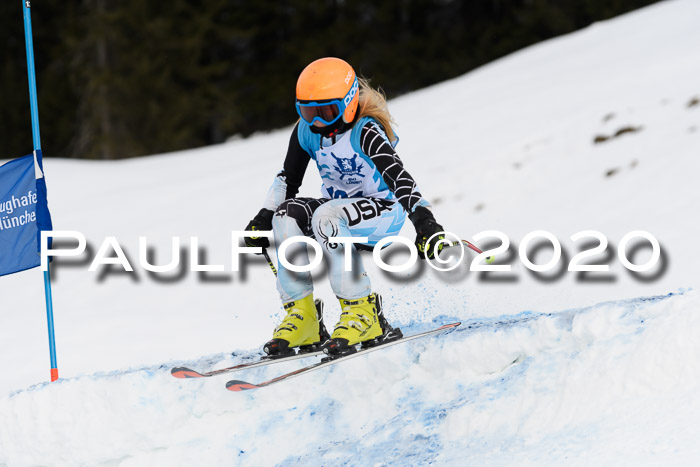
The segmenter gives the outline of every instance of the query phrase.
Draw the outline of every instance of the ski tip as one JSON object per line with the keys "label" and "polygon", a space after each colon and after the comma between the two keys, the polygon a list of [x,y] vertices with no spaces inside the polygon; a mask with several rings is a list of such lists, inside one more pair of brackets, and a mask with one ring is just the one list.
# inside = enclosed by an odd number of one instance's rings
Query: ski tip
{"label": "ski tip", "polygon": [[437,329],[446,329],[453,328],[457,327],[461,325],[461,322],[454,322],[456,323],[452,323],[444,325]]}
{"label": "ski tip", "polygon": [[261,387],[244,381],[235,380],[231,380],[226,383],[226,388],[231,391],[238,392],[248,390],[256,389]]}
{"label": "ski tip", "polygon": [[176,367],[171,370],[172,376],[183,379],[188,378],[200,378],[205,376],[194,370],[184,367]]}

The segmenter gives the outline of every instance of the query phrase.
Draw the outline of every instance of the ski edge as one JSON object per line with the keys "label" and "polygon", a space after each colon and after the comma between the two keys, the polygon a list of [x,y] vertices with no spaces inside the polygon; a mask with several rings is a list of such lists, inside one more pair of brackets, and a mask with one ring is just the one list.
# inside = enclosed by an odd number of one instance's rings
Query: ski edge
{"label": "ski edge", "polygon": [[175,367],[171,369],[171,375],[176,378],[182,379],[201,378],[205,378],[227,373],[264,366],[276,363],[310,357],[323,355],[323,351],[314,351],[285,357],[275,358],[264,357],[257,361],[245,363],[225,368],[204,372],[199,372],[187,367]]}
{"label": "ski edge", "polygon": [[226,383],[226,389],[234,392],[238,392],[257,389],[268,386],[317,369],[337,363],[337,362],[355,357],[377,350],[422,337],[437,333],[444,330],[455,328],[461,325],[461,321],[441,326],[431,330],[404,337],[400,339],[381,345],[360,350],[352,354],[336,358],[331,360],[318,362],[316,363],[279,376],[261,383],[255,384],[240,380],[231,380]]}

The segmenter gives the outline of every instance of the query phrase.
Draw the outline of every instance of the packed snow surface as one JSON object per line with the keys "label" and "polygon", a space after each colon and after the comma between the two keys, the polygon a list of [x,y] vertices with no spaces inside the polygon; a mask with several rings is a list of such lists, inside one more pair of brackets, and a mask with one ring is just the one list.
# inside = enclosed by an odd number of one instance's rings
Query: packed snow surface
{"label": "packed snow surface", "polygon": [[[660,3],[520,51],[458,78],[390,101],[401,140],[397,150],[445,229],[467,239],[485,230],[499,230],[509,237],[512,251],[499,257],[512,271],[485,274],[469,271],[473,253],[452,273],[437,272],[422,264],[400,275],[385,273],[363,255],[374,289],[384,296],[387,317],[408,335],[456,320],[464,322],[456,331],[387,348],[265,389],[243,393],[225,391],[226,377],[179,381],[170,376],[170,367],[220,368],[256,358],[282,314],[272,274],[260,258],[247,260],[241,273],[231,271],[231,230],[241,230],[257,211],[283,159],[291,127],[212,147],[117,162],[45,159],[45,169],[55,230],[80,230],[88,238],[89,254],[55,261],[53,287],[60,382],[48,384],[48,352],[41,271],[33,270],[0,278],[0,465],[205,465],[336,464],[569,465],[693,465],[700,459],[696,435],[700,429],[700,319],[698,314],[700,169],[699,1],[677,0]],[[223,266],[223,272],[192,273],[187,266],[168,274],[149,274],[139,264],[139,236],[147,236],[157,264],[167,264],[176,235],[187,253],[201,249],[200,263]],[[517,252],[523,237],[535,230],[549,231],[562,243],[562,259],[552,271],[536,274],[525,267]],[[662,245],[660,262],[647,273],[633,274],[621,264],[617,248],[625,234],[639,230],[651,233]],[[582,274],[565,270],[586,241],[570,238],[584,229],[600,231],[610,241],[607,250],[586,260],[589,264],[610,264],[610,271]],[[89,272],[91,260],[106,237],[115,236],[136,271],[102,267]],[[301,359],[235,374],[236,379],[260,382],[310,362]],[[335,322],[340,310],[321,269],[317,272],[315,296],[325,300],[328,325]],[[626,248],[631,262],[641,265],[652,256],[648,242]],[[300,195],[318,197],[320,180],[310,167]],[[532,242],[528,250],[533,263],[545,264],[553,252]],[[406,259],[399,246],[391,261]],[[401,234],[414,237],[409,222]],[[499,243],[490,237],[476,244]]]}
{"label": "packed snow surface", "polygon": [[[1,459],[10,464],[210,465],[214,464],[269,465],[275,463],[372,465],[376,463],[425,465],[430,462],[483,465],[552,463],[594,465],[615,463],[633,465],[655,458],[677,463],[699,458],[700,448],[694,441],[700,404],[697,398],[700,346],[696,333],[700,325],[698,293],[690,292],[683,295],[666,295],[603,303],[592,307],[549,313],[530,312],[469,320],[451,334],[406,343],[351,360],[279,386],[250,393],[225,392],[222,380],[174,380],[165,365],[101,373],[35,386],[0,401],[3,420],[0,431],[4,447]],[[206,366],[214,362],[223,367],[258,356],[260,351],[245,351],[233,357],[225,353],[185,364]],[[261,381],[302,363],[290,362],[247,372],[246,377]],[[426,323],[404,326],[411,333],[425,329]]]}

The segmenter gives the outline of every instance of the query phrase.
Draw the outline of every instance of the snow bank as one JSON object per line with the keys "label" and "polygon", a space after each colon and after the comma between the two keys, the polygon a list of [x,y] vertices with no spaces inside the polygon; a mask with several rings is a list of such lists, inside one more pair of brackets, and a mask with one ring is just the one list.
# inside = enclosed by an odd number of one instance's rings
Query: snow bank
{"label": "snow bank", "polygon": [[[531,465],[545,463],[611,464],[688,463],[700,455],[700,449],[693,439],[700,410],[698,398],[700,363],[700,296],[693,292],[609,302],[586,308],[549,313],[527,313],[470,320],[451,333],[404,344],[361,357],[271,388],[239,394],[224,390],[225,377],[194,380],[175,380],[168,371],[175,364],[227,366],[254,356],[250,351],[235,357],[220,355],[198,360],[69,379],[22,390],[0,400],[0,463],[11,465],[154,465],[231,465],[308,464],[312,463],[368,465],[402,463],[414,465],[432,462],[477,465]],[[236,375],[249,381],[265,379],[303,363],[290,362]],[[418,332],[420,326],[407,326],[406,331]]]}

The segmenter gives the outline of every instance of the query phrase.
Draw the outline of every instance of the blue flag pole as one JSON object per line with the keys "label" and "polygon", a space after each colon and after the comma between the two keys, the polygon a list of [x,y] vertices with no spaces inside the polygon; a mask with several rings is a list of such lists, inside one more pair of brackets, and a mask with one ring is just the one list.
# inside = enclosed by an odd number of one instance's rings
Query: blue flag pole
{"label": "blue flag pole", "polygon": [[[37,162],[42,170],[40,134],[35,69],[34,62],[33,41],[30,6],[30,0],[23,1],[24,25],[29,87],[31,116],[32,128],[34,151]],[[51,285],[49,267],[47,263],[47,268],[44,272],[44,282],[50,356],[51,368],[51,381],[56,381],[58,377],[57,361],[56,356]]]}

